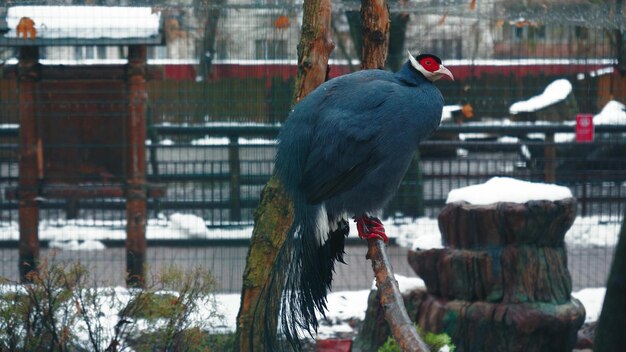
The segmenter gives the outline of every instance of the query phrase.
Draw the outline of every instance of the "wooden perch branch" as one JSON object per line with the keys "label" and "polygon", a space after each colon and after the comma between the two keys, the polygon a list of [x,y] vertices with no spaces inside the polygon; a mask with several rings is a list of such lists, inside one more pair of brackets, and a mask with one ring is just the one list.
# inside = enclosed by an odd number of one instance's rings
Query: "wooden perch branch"
{"label": "wooden perch branch", "polygon": [[372,261],[372,267],[375,274],[380,303],[383,308],[385,319],[388,323],[392,333],[399,345],[402,351],[419,352],[429,352],[429,349],[417,332],[413,323],[408,316],[399,287],[394,275],[393,270],[386,253],[384,242],[380,239],[368,239],[368,247],[367,258]]}

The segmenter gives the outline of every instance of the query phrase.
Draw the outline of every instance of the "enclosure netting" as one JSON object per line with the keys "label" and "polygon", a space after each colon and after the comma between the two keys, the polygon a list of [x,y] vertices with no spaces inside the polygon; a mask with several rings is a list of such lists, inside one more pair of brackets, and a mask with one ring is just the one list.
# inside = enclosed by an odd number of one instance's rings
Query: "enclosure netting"
{"label": "enclosure netting", "polygon": [[[126,68],[135,46],[145,45],[147,60],[141,75],[144,79],[145,167],[148,183],[159,186],[164,193],[147,194],[147,263],[151,271],[173,263],[188,267],[202,266],[211,270],[217,279],[220,292],[239,292],[254,215],[262,188],[272,173],[276,134],[290,109],[297,69],[297,50],[302,24],[302,2],[273,0],[105,1],[66,1],[5,1],[0,10],[0,277],[18,280],[20,182],[21,134],[26,132],[20,116],[30,110],[34,122],[29,126],[38,150],[33,160],[37,199],[41,256],[80,262],[90,267],[99,284],[123,284],[125,275],[126,199],[123,193],[90,193],[84,189],[126,182],[129,173],[127,135],[134,133],[127,121],[131,73]],[[578,201],[578,218],[566,238],[569,263],[575,289],[604,285],[626,202],[625,90],[624,17],[616,2],[566,1],[424,1],[389,1],[391,17],[388,69],[395,70],[407,59],[407,53],[436,53],[453,73],[456,80],[436,82],[446,100],[441,131],[422,146],[397,195],[385,211],[387,232],[395,237],[389,249],[397,274],[415,276],[406,262],[406,252],[416,244],[439,238],[437,217],[451,189],[483,182],[497,175],[541,182],[550,181],[569,187]],[[360,69],[360,1],[333,1],[332,33],[335,46],[330,58],[330,78]],[[364,258],[365,246],[356,240],[348,246],[347,266],[338,266],[333,290],[368,289],[373,278]],[[577,142],[575,130],[579,114],[592,114],[596,129],[593,142]],[[26,70],[36,76],[32,100],[19,100]],[[28,48],[35,48],[39,64],[34,69],[23,65]],[[58,183],[67,193],[45,193]],[[35,23],[22,22],[26,16]]]}

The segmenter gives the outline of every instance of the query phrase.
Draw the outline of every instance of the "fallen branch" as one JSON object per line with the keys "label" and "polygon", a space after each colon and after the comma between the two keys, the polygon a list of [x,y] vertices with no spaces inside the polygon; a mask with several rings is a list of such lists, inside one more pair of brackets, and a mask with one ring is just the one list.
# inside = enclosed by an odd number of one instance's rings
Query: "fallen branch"
{"label": "fallen branch", "polygon": [[417,352],[429,352],[430,350],[418,334],[414,325],[408,316],[401,294],[390,263],[385,250],[385,243],[380,239],[368,239],[368,247],[367,258],[372,261],[372,267],[376,278],[376,282],[380,303],[383,308],[385,319],[389,325],[392,334],[398,343],[402,351]]}

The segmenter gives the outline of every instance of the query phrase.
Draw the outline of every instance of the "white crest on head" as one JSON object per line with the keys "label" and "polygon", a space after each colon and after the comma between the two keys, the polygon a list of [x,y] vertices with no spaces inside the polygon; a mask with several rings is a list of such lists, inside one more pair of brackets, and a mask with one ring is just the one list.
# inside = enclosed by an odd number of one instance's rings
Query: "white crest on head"
{"label": "white crest on head", "polygon": [[412,66],[417,69],[418,65],[420,68],[421,66],[417,61],[413,55],[407,50],[408,55]]}
{"label": "white crest on head", "polygon": [[[410,61],[412,66],[417,70],[422,73],[425,77],[429,79],[433,76],[432,72],[427,71],[415,58],[410,52],[408,52]],[[418,55],[419,57],[419,52]]]}

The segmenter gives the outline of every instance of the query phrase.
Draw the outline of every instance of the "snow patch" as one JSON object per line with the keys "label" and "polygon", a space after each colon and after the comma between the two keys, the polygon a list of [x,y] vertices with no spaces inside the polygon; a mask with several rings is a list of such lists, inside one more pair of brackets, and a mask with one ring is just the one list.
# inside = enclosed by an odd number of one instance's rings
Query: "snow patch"
{"label": "snow patch", "polygon": [[447,121],[452,119],[452,113],[458,111],[462,110],[462,105],[446,105],[444,106],[443,106],[441,122]]}
{"label": "snow patch", "polygon": [[547,86],[542,94],[533,97],[527,100],[514,103],[510,108],[509,111],[513,115],[526,112],[534,112],[564,100],[572,91],[572,85],[567,79],[558,79]]}
{"label": "snow patch", "polygon": [[566,187],[548,184],[539,183],[535,183],[504,177],[494,177],[485,183],[451,190],[448,195],[446,203],[460,202],[463,201],[472,204],[479,205],[483,205],[501,202],[525,203],[534,200],[543,200],[554,201],[572,197],[571,191]]}
{"label": "snow patch", "polygon": [[593,117],[593,121],[595,125],[625,124],[626,124],[626,105],[614,100],[612,100],[607,103],[599,113]]}
{"label": "snow patch", "polygon": [[582,303],[585,308],[586,313],[585,318],[585,323],[594,322],[598,320],[600,315],[604,299],[606,292],[606,288],[601,287],[599,288],[586,288],[576,292],[572,292],[572,296],[577,299]]}
{"label": "snow patch", "polygon": [[62,241],[58,241],[54,240],[49,242],[49,248],[55,248],[63,250],[78,251],[94,251],[103,250],[107,248],[102,242],[98,241],[90,240],[80,241],[76,240]]}
{"label": "snow patch", "polygon": [[[190,141],[192,145],[209,145],[222,146],[230,144],[230,139],[227,137],[214,137],[206,136],[203,138]],[[238,137],[238,145],[276,145],[276,140],[259,138],[248,138]]]}
{"label": "snow patch", "polygon": [[204,238],[208,237],[209,232],[206,225],[204,221],[201,217],[191,214],[185,214],[175,213],[170,216],[170,227],[175,230],[182,232],[185,236],[183,237],[198,238]]}

